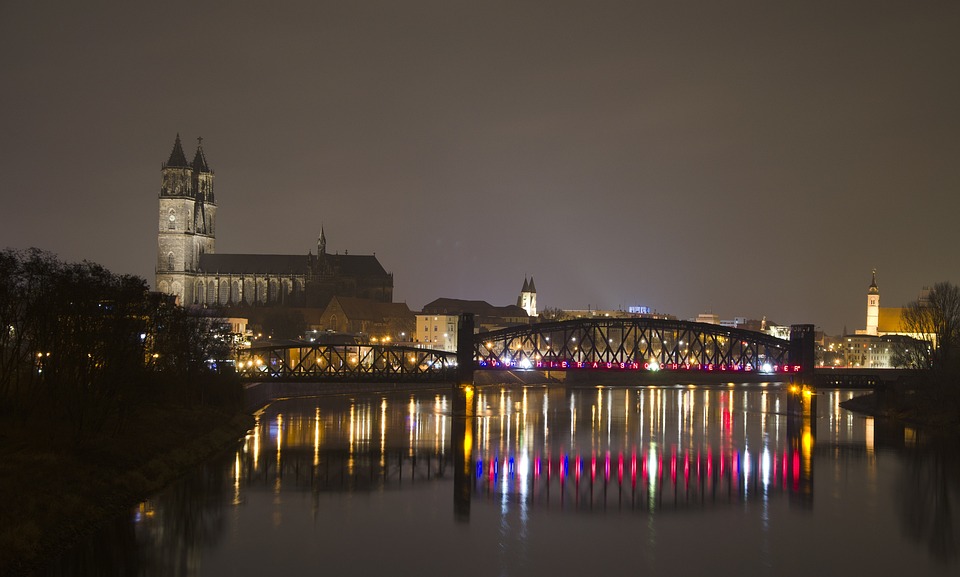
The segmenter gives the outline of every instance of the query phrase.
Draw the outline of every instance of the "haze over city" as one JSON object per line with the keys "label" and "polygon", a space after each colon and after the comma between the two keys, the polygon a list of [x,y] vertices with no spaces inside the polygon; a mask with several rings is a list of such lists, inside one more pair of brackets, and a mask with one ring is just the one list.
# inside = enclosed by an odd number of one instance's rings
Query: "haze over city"
{"label": "haze over city", "polygon": [[49,249],[67,260],[89,260],[154,281],[160,167],[179,132],[191,157],[199,135],[217,180],[217,252],[307,254],[324,227],[330,252],[374,253],[395,279],[394,299],[416,308],[439,296],[513,303],[526,276],[535,277],[541,307],[617,309],[639,304],[686,319],[702,312],[818,325],[832,334],[863,327],[866,286],[875,267],[885,307],[902,305],[935,281],[960,281],[954,220],[960,206],[959,5],[953,2],[910,3],[616,2],[415,2],[283,2],[260,5],[170,2],[150,7],[118,2],[76,5],[6,4],[0,7],[3,214],[0,247]]}

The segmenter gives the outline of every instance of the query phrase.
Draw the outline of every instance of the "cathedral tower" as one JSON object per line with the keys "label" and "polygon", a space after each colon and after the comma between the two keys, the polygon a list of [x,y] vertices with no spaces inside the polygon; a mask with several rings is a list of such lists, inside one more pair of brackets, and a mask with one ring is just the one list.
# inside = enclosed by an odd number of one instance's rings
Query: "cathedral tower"
{"label": "cathedral tower", "polygon": [[876,280],[876,269],[874,269],[871,283],[868,289],[867,304],[866,334],[878,336],[879,312],[879,305],[880,295]]}
{"label": "cathedral tower", "polygon": [[215,205],[213,193],[213,174],[206,161],[202,148],[199,143],[193,163],[188,163],[178,134],[168,160],[161,166],[162,180],[159,196],[158,255],[156,270],[156,290],[177,296],[181,305],[189,305],[197,301],[194,278],[199,266],[200,255],[215,252]]}

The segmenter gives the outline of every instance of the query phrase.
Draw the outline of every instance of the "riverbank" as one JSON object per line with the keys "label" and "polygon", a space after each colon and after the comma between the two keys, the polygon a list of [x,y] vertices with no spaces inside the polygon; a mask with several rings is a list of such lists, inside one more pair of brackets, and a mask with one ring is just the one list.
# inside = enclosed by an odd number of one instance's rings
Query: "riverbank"
{"label": "riverbank", "polygon": [[0,535],[0,575],[28,574],[43,568],[50,560],[101,524],[121,514],[244,434],[253,425],[253,417],[242,412],[211,406],[165,404],[139,407],[124,421],[122,429],[89,436],[80,443],[72,442],[64,424],[54,419],[30,419],[27,423],[10,418],[0,424]]}
{"label": "riverbank", "polygon": [[914,387],[893,387],[884,391],[866,393],[841,402],[840,406],[850,411],[876,418],[893,420],[922,430],[930,436],[942,439],[960,439],[960,421],[955,402],[939,402],[930,396],[919,394]]}

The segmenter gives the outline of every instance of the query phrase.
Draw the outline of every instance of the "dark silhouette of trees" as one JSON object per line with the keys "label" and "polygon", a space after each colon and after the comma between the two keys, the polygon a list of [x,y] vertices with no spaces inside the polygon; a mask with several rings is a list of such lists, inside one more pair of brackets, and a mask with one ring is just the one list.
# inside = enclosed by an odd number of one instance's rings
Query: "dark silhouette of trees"
{"label": "dark silhouette of trees", "polygon": [[960,287],[947,282],[939,282],[930,289],[925,298],[909,303],[901,315],[901,327],[903,331],[922,337],[903,347],[895,359],[896,365],[920,368],[925,370],[918,393],[927,413],[937,415],[946,421],[955,420],[960,414]]}
{"label": "dark silhouette of trees", "polygon": [[960,368],[960,360],[957,355],[960,351],[960,287],[947,282],[940,282],[930,289],[925,298],[909,303],[902,312],[901,321],[903,331],[924,336],[925,342],[919,343],[908,352],[917,367],[941,370],[955,370]]}
{"label": "dark silhouette of trees", "polygon": [[215,329],[219,324],[215,317],[202,316],[174,304],[167,296],[149,292],[146,282],[139,277],[115,274],[92,262],[64,263],[53,254],[35,249],[20,251],[8,249],[0,252],[0,411],[26,417],[38,409],[65,417],[76,437],[103,430],[108,423],[120,423],[125,404],[143,395],[148,388],[162,388],[174,382],[180,387],[207,371],[205,362],[211,358],[226,358],[225,342]]}

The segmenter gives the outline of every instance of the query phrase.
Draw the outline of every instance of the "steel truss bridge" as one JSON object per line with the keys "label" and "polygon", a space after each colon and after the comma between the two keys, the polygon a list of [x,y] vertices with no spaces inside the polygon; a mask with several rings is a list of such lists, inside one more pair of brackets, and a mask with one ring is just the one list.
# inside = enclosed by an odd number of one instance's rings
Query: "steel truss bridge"
{"label": "steel truss bridge", "polygon": [[543,323],[478,334],[473,342],[474,356],[478,369],[517,369],[568,370],[586,369],[617,370],[687,370],[793,372],[796,367],[790,363],[790,341],[753,331],[686,321],[639,318],[599,318]]}
{"label": "steel truss bridge", "polygon": [[456,354],[443,351],[377,344],[342,344],[296,343],[289,344],[257,346],[241,351],[237,360],[238,371],[242,377],[254,379],[273,379],[346,382],[449,382],[456,377]]}
{"label": "steel truss bridge", "polygon": [[[477,334],[458,345],[468,354],[471,350],[475,370],[511,370],[534,369],[557,371],[590,370],[649,371],[674,370],[695,371],[789,373],[801,371],[796,351],[791,359],[791,341],[752,331],[695,322],[641,318],[614,319],[598,318],[532,324]],[[237,361],[241,376],[252,379],[273,379],[356,382],[448,382],[457,378],[457,353],[428,349],[378,344],[341,344],[295,343],[257,346],[241,352]]]}

